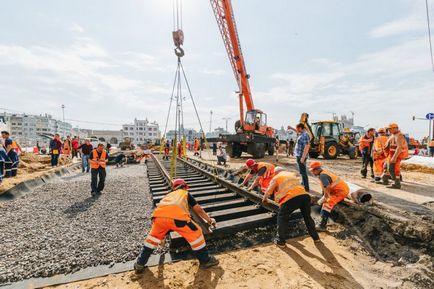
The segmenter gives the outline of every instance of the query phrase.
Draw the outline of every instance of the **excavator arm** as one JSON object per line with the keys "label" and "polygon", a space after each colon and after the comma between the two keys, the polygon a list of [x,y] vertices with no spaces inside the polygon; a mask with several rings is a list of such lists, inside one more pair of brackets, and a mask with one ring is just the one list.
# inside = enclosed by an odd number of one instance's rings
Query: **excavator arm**
{"label": "excavator arm", "polygon": [[210,0],[211,5],[227,52],[234,74],[234,75],[239,87],[239,96],[240,118],[241,126],[244,126],[244,102],[247,110],[248,111],[255,110],[254,106],[249,83],[249,75],[247,74],[239,39],[232,7],[231,0]]}

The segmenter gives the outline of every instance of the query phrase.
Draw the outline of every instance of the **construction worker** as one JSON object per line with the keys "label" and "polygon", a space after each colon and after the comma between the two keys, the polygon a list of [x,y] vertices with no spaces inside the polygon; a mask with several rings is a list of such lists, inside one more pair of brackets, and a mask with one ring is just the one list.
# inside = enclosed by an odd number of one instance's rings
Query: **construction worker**
{"label": "construction worker", "polygon": [[408,145],[406,140],[404,136],[399,129],[398,124],[394,123],[389,124],[389,129],[390,135],[386,143],[385,147],[388,154],[387,161],[387,166],[386,164],[388,175],[387,173],[383,175],[383,183],[387,185],[390,177],[395,183],[388,188],[401,189],[401,175],[400,166],[402,160],[408,157]]}
{"label": "construction worker", "polygon": [[59,156],[61,151],[62,145],[59,134],[55,134],[53,139],[51,140],[50,141],[49,145],[51,157],[51,163],[52,167],[54,167],[58,166],[58,164]]}
{"label": "construction worker", "polygon": [[274,195],[274,200],[279,204],[279,210],[277,218],[277,235],[275,239],[275,244],[281,247],[284,247],[288,236],[288,229],[289,217],[294,210],[300,209],[306,226],[310,235],[315,242],[320,241],[318,234],[315,228],[315,223],[311,216],[311,198],[306,192],[303,185],[301,185],[295,174],[287,171],[281,167],[276,167],[274,171],[275,174],[270,183],[270,184],[263,197],[262,202],[267,204],[269,196]]}
{"label": "construction worker", "polygon": [[178,157],[181,158],[183,157],[183,148],[181,140],[179,143],[178,141],[177,149]]}
{"label": "construction worker", "polygon": [[5,175],[5,165],[6,161],[8,158],[6,151],[2,146],[1,144],[0,147],[0,185]]}
{"label": "construction worker", "polygon": [[[104,188],[106,175],[106,165],[108,160],[106,151],[103,144],[99,143],[96,149],[93,149],[89,159],[91,170],[91,195],[96,196],[100,195]],[[98,180],[99,177],[99,182]]]}
{"label": "construction worker", "polygon": [[200,156],[200,149],[201,145],[200,144],[200,140],[197,138],[195,138],[194,141],[194,146],[193,144],[194,152],[194,156]]}
{"label": "construction worker", "polygon": [[373,164],[373,160],[371,155],[372,151],[373,142],[374,142],[375,129],[373,128],[369,128],[365,135],[361,136],[359,140],[359,147],[362,157],[362,167],[361,171],[360,171],[363,178],[366,178],[368,169],[367,170],[368,165],[370,165],[371,171],[371,177],[374,178]]}
{"label": "construction worker", "polygon": [[374,163],[374,182],[379,183],[381,183],[381,181],[384,169],[384,164],[387,157],[387,156],[385,148],[388,137],[386,135],[386,129],[384,128],[380,128],[377,130],[378,134],[378,135],[374,140],[372,151],[372,155]]}
{"label": "construction worker", "polygon": [[16,151],[13,147],[13,141],[10,137],[10,135],[8,131],[2,131],[1,133],[7,158],[5,158],[5,177],[7,178],[16,176],[18,172],[19,162],[19,157],[17,152]]}
{"label": "construction worker", "polygon": [[432,157],[434,157],[434,138],[431,138],[433,139],[429,142],[428,146],[429,150],[429,155]]}
{"label": "construction worker", "polygon": [[216,221],[207,214],[188,191],[189,187],[187,183],[182,179],[175,179],[172,183],[172,191],[163,197],[155,209],[152,216],[152,227],[144,242],[144,246],[134,265],[135,273],[142,273],[149,258],[154,250],[163,240],[169,231],[174,231],[183,237],[190,245],[196,257],[200,263],[200,268],[207,268],[217,265],[219,262],[215,257],[209,254],[204,237],[202,233],[201,227],[192,220],[189,207],[199,216],[207,222],[210,226],[215,227]]}
{"label": "construction worker", "polygon": [[68,138],[64,140],[63,147],[63,154],[69,156],[71,154],[72,148],[71,137],[69,136],[66,137]]}
{"label": "construction worker", "polygon": [[164,153],[163,160],[169,160],[170,144],[169,140],[168,142],[167,140],[164,147]]}
{"label": "construction worker", "polygon": [[302,177],[302,184],[304,185],[306,192],[310,192],[308,177],[306,167],[306,161],[308,157],[310,148],[310,138],[308,133],[303,123],[298,123],[295,129],[288,124],[288,130],[292,130],[297,133],[297,137],[295,147],[295,155],[299,172]]}
{"label": "construction worker", "polygon": [[326,228],[329,217],[334,206],[343,200],[349,195],[350,191],[348,184],[333,173],[323,170],[320,162],[315,161],[310,164],[309,169],[313,175],[317,176],[320,180],[323,196],[318,202],[318,205],[322,206],[320,214],[321,214],[321,221],[318,227],[317,226],[317,231],[326,231]]}
{"label": "construction worker", "polygon": [[242,182],[241,186],[246,185],[256,174],[256,177],[252,184],[247,190],[253,190],[259,185],[262,192],[266,191],[270,182],[274,175],[274,170],[275,166],[269,163],[265,162],[260,162],[256,163],[253,159],[248,159],[245,164],[250,171],[246,178]]}

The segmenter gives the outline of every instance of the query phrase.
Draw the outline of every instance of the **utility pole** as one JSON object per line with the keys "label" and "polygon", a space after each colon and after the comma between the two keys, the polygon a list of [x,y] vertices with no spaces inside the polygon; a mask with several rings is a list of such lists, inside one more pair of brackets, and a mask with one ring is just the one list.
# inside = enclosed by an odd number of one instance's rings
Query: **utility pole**
{"label": "utility pole", "polygon": [[229,117],[225,117],[227,118],[222,118],[224,121],[225,119],[226,125],[225,129],[227,133],[228,131],[228,121],[232,119]]}
{"label": "utility pole", "polygon": [[63,130],[62,135],[66,134],[64,133],[65,131],[64,132],[65,124],[65,105],[63,104],[61,105],[63,117],[63,122],[62,126]]}
{"label": "utility pole", "polygon": [[212,124],[212,118],[213,112],[214,111],[210,110],[210,126],[209,131],[211,134]]}

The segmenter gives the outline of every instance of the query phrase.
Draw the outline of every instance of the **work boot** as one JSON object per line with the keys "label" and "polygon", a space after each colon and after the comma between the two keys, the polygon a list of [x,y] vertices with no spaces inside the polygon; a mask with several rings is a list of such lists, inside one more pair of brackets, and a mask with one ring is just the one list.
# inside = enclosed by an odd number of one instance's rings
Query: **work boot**
{"label": "work boot", "polygon": [[280,247],[284,247],[286,246],[286,242],[283,240],[277,237],[276,237],[273,242],[275,242],[273,243]]}
{"label": "work boot", "polygon": [[210,257],[209,261],[205,263],[201,263],[200,265],[200,269],[206,269],[211,267],[214,266],[218,265],[219,263],[218,259],[213,256],[210,256]]}
{"label": "work boot", "polygon": [[137,260],[134,264],[134,269],[136,274],[140,274],[143,273],[143,272],[145,268],[145,266],[143,265],[138,264]]}
{"label": "work boot", "polygon": [[389,180],[390,176],[385,174],[382,176],[382,184],[385,185],[389,185]]}
{"label": "work boot", "polygon": [[393,184],[389,186],[388,187],[388,188],[397,189],[401,189],[401,182],[399,178],[396,178],[394,184]]}
{"label": "work boot", "polygon": [[317,227],[316,225],[316,230],[319,232],[323,232],[327,231],[327,227],[328,217],[322,216],[322,218],[320,223]]}
{"label": "work boot", "polygon": [[363,169],[360,170],[360,171],[362,178],[366,178],[367,176],[367,171]]}

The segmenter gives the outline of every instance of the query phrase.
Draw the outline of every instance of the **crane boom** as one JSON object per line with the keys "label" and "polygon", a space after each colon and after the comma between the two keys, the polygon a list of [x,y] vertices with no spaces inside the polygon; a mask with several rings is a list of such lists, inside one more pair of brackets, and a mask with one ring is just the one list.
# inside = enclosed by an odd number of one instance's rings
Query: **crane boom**
{"label": "crane boom", "polygon": [[254,110],[254,106],[248,79],[249,77],[247,73],[241,48],[232,7],[231,0],[210,0],[224,44],[239,88],[240,121],[243,126],[244,122],[244,101],[248,112],[249,111]]}

